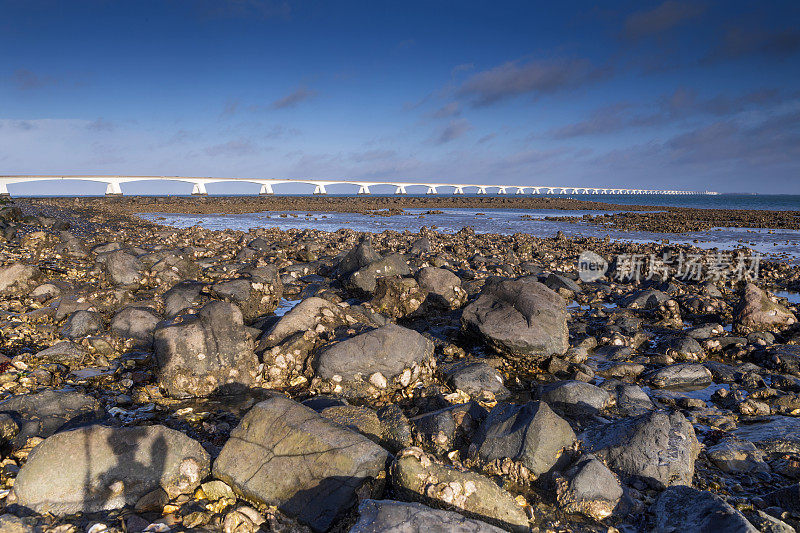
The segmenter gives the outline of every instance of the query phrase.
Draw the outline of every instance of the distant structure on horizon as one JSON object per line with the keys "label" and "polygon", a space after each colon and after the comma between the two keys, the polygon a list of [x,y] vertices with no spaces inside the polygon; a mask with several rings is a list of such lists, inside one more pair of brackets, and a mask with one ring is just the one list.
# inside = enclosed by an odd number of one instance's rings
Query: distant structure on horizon
{"label": "distant structure on horizon", "polygon": [[106,183],[106,196],[119,196],[123,194],[120,184],[144,181],[171,181],[189,183],[193,186],[191,195],[207,195],[206,185],[217,183],[251,183],[260,185],[259,194],[274,194],[273,186],[289,184],[314,186],[313,194],[327,194],[327,187],[338,185],[350,185],[358,187],[357,194],[372,194],[371,188],[383,186],[395,187],[394,194],[408,194],[408,190],[417,187],[426,188],[426,194],[439,194],[439,189],[452,189],[452,194],[465,194],[465,190],[475,189],[476,194],[485,195],[491,190],[498,194],[508,194],[508,190],[514,190],[516,194],[525,194],[529,191],[533,194],[631,194],[690,195],[716,195],[720,193],[709,191],[700,192],[694,191],[574,186],[553,186],[474,184],[397,182],[392,181],[289,179],[191,177],[177,176],[133,176],[110,175],[0,175],[0,195],[9,195],[8,185],[41,181],[88,181]]}

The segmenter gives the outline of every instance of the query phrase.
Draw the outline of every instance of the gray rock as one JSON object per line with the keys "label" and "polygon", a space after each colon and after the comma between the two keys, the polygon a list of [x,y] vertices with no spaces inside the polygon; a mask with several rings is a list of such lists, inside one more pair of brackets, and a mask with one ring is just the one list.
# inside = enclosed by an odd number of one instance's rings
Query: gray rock
{"label": "gray rock", "polygon": [[411,419],[418,444],[435,453],[445,453],[465,445],[477,429],[480,423],[486,418],[487,411],[476,402],[472,401],[467,403],[454,405],[417,416]]}
{"label": "gray rock", "polygon": [[201,292],[205,284],[195,281],[184,281],[177,284],[167,291],[163,296],[165,317],[169,319],[173,318],[185,310],[194,307],[202,302]]}
{"label": "gray rock", "polygon": [[28,439],[32,437],[46,438],[59,431],[70,429],[99,420],[104,416],[105,412],[98,401],[91,397],[76,391],[46,389],[40,392],[14,396],[0,402],[0,413],[7,413],[19,427],[19,431],[11,441],[12,449],[16,450],[24,447]]}
{"label": "gray rock", "polygon": [[535,401],[524,404],[512,404],[500,403],[494,407],[482,424],[474,440],[479,458],[483,463],[490,463],[507,458],[524,466],[535,477],[549,471],[557,462],[565,448],[569,448],[575,441],[575,434],[568,422],[558,416],[545,402]]}
{"label": "gray rock", "polygon": [[295,333],[315,330],[321,323],[327,330],[331,330],[338,326],[346,323],[343,311],[339,306],[323,298],[312,296],[300,302],[276,322],[267,332],[264,347],[270,347],[279,344]]}
{"label": "gray rock", "polygon": [[349,275],[358,270],[372,263],[379,261],[381,257],[374,249],[369,240],[364,240],[342,257],[337,268],[338,274],[341,276]]}
{"label": "gray rock", "polygon": [[405,415],[400,407],[395,404],[390,404],[377,411],[382,430],[382,445],[394,453],[412,444],[412,432],[411,423]]}
{"label": "gray rock", "polygon": [[61,332],[63,336],[72,339],[77,339],[96,334],[101,331],[103,327],[102,319],[98,312],[84,310],[80,310],[69,314]]}
{"label": "gray rock", "polygon": [[406,276],[410,274],[408,265],[403,257],[398,254],[393,254],[386,257],[370,263],[351,274],[348,279],[348,284],[350,287],[366,293],[371,293],[375,291],[376,284],[376,280],[382,277],[397,276]]}
{"label": "gray rock", "polygon": [[479,336],[488,344],[499,352],[517,356],[534,356],[541,358],[565,353],[568,348],[567,312],[565,302],[559,295],[531,278],[522,278],[517,280],[506,280],[494,283],[488,283],[476,300],[465,307],[462,316],[462,324],[466,330]]}
{"label": "gray rock", "polygon": [[762,511],[758,510],[754,513],[748,513],[746,517],[750,523],[762,533],[796,533],[795,528],[784,522]]}
{"label": "gray rock", "polygon": [[616,473],[624,478],[640,478],[658,488],[682,484],[691,484],[694,471],[694,464],[700,449],[693,427],[680,412],[653,411],[634,418],[624,419],[587,430],[580,437],[586,450],[593,453]]}
{"label": "gray rock", "polygon": [[417,272],[416,277],[420,287],[428,293],[427,301],[436,306],[446,309],[457,309],[464,305],[467,299],[467,293],[461,287],[461,279],[451,271],[445,269],[433,267],[424,267]]}
{"label": "gray rock", "polygon": [[509,530],[523,532],[529,530],[527,517],[523,509],[517,503],[512,495],[489,478],[473,472],[459,470],[440,463],[433,457],[426,454],[418,448],[409,448],[399,453],[392,467],[392,479],[395,490],[402,496],[433,506],[458,511],[472,518],[476,518]]}
{"label": "gray rock", "polygon": [[41,275],[40,271],[37,267],[17,262],[6,266],[0,267],[0,294],[7,296],[18,296],[27,292]]}
{"label": "gray rock", "polygon": [[743,289],[740,302],[734,312],[734,330],[739,333],[749,333],[755,331],[771,331],[777,329],[782,329],[797,322],[796,316],[783,306],[772,301],[765,292],[752,283],[747,283]]}
{"label": "gray rock", "polygon": [[127,307],[115,315],[112,320],[110,328],[112,333],[120,337],[134,340],[145,345],[152,345],[154,332],[161,319],[156,312],[149,308],[145,307]]}
{"label": "gray rock", "polygon": [[215,298],[230,302],[237,305],[242,312],[244,319],[249,322],[259,317],[270,313],[276,309],[280,301],[283,291],[282,284],[277,276],[270,282],[258,281],[240,278],[219,282],[208,287],[209,293]]}
{"label": "gray rock", "polygon": [[573,416],[580,417],[594,415],[609,405],[611,398],[608,392],[596,386],[580,381],[570,380],[560,382],[544,387],[541,394],[540,399],[547,403],[554,411],[562,416]]}
{"label": "gray rock", "polygon": [[757,529],[750,524],[744,516],[718,496],[707,491],[697,490],[688,486],[674,486],[666,489],[660,496],[652,508],[655,518],[654,533],[672,533],[681,531],[701,533],[758,533]]}
{"label": "gray rock", "polygon": [[214,464],[213,471],[215,477],[225,482],[246,499],[267,505],[276,505],[281,511],[318,531],[325,531],[345,512],[355,504],[357,492],[376,493],[377,485],[371,489],[375,479],[382,475],[388,455],[386,451],[365,437],[323,417],[311,409],[282,396],[277,395],[254,406],[235,429]]}
{"label": "gray rock", "polygon": [[[371,384],[378,389],[394,388],[398,386],[406,387],[415,378],[413,368],[430,361],[433,354],[433,343],[415,331],[394,324],[390,324],[340,342],[321,352],[316,358],[314,365],[317,376],[327,380],[336,380],[338,375],[344,385],[357,383]],[[385,379],[385,385],[375,375],[379,374]]]}
{"label": "gray rock", "polygon": [[223,390],[239,389],[256,384],[259,364],[253,350],[253,341],[244,329],[241,311],[234,305],[226,302],[212,301],[201,308],[196,315],[182,315],[156,329],[154,335],[154,348],[158,369],[159,384],[173,397],[204,396]]}
{"label": "gray rock", "polygon": [[349,533],[503,533],[502,529],[484,522],[467,518],[455,512],[434,509],[418,503],[411,503],[387,500],[375,500],[365,499],[359,506],[359,519],[351,529]]}
{"label": "gray rock", "polygon": [[547,276],[544,283],[547,287],[555,291],[562,289],[570,291],[577,294],[581,292],[581,287],[573,280],[558,274],[552,273]]}
{"label": "gray rock", "polygon": [[509,396],[510,392],[504,385],[502,375],[497,369],[482,361],[471,359],[466,359],[443,367],[442,371],[448,384],[453,388],[464,392],[474,397],[479,397],[484,390],[490,392],[498,399],[504,399]]}
{"label": "gray rock", "polygon": [[761,451],[768,454],[800,454],[800,419],[788,416],[772,416],[765,421],[741,426],[732,432],[740,439],[752,442]]}
{"label": "gray rock", "polygon": [[787,373],[796,376],[800,376],[800,346],[787,344],[776,344],[754,351],[753,356],[754,360],[769,368],[777,370],[782,373]]}
{"label": "gray rock", "polygon": [[734,438],[727,438],[717,444],[706,449],[706,453],[711,462],[723,471],[729,473],[770,472],[769,466],[765,463],[763,454],[753,443]]}
{"label": "gray rock", "polygon": [[616,411],[627,417],[641,415],[656,408],[651,399],[643,389],[637,385],[627,384],[619,384],[613,389],[616,396],[615,407]]}
{"label": "gray rock", "polygon": [[112,428],[100,426],[91,426],[56,434],[46,439],[33,450],[17,476],[14,488],[19,504],[40,513],[66,514],[114,509],[133,504],[144,495],[160,487],[172,498],[180,494],[191,493],[209,473],[210,460],[208,454],[199,443],[179,432],[162,426]]}
{"label": "gray rock", "polygon": [[22,519],[7,513],[0,516],[0,530],[4,533],[35,533],[35,528],[27,523]]}
{"label": "gray rock", "polygon": [[663,353],[678,360],[689,361],[699,361],[705,357],[705,351],[696,339],[687,335],[672,335],[667,337],[659,344],[658,348],[659,352]]}
{"label": "gray rock", "polygon": [[105,259],[105,268],[110,280],[114,285],[129,286],[133,286],[137,285],[142,281],[145,265],[135,256],[121,250],[117,250],[108,254]]}
{"label": "gray rock", "polygon": [[70,365],[82,362],[86,355],[86,351],[80,346],[70,341],[61,341],[48,348],[43,349],[34,355],[35,358],[44,362]]}
{"label": "gray rock", "polygon": [[650,374],[649,381],[654,387],[661,388],[702,387],[710,385],[713,380],[711,372],[701,364],[676,364],[663,367]]}
{"label": "gray rock", "polygon": [[617,476],[595,457],[591,454],[583,456],[561,475],[556,476],[556,483],[557,503],[564,512],[570,514],[583,514],[595,520],[600,521],[611,515],[614,511],[623,495],[623,491]]}
{"label": "gray rock", "polygon": [[657,308],[662,303],[668,300],[669,296],[658,290],[654,289],[644,289],[636,292],[622,302],[622,307],[650,309]]}

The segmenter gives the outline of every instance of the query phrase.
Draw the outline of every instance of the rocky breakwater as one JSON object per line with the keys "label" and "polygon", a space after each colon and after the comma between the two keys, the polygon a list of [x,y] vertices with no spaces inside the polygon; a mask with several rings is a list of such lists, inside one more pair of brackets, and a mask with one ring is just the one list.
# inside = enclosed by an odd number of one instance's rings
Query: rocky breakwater
{"label": "rocky breakwater", "polygon": [[800,334],[797,305],[773,294],[800,282],[796,266],[764,261],[757,281],[689,281],[666,274],[637,279],[617,279],[615,271],[588,283],[576,276],[577,254],[589,248],[609,260],[619,254],[704,253],[687,247],[476,234],[468,229],[449,236],[424,229],[420,234],[258,230],[215,232],[196,227],[179,230],[125,218],[20,204],[0,211],[0,530],[99,533],[103,531],[487,531],[793,531],[800,523]]}

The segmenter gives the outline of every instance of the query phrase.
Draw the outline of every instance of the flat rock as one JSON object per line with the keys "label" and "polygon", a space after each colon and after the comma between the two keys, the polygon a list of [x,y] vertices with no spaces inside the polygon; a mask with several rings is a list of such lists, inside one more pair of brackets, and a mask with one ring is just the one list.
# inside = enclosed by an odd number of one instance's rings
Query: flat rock
{"label": "flat rock", "polygon": [[753,443],[758,449],[768,454],[800,454],[800,418],[786,416],[771,416],[767,421],[739,426],[733,433],[736,437]]}
{"label": "flat rock", "polygon": [[145,345],[152,345],[154,332],[161,319],[155,311],[146,307],[138,307],[130,306],[120,311],[113,317],[110,328],[112,333],[120,337],[134,340]]}
{"label": "flat rock", "polygon": [[382,477],[388,455],[385,450],[367,438],[323,417],[313,410],[285,397],[277,395],[255,405],[232,432],[230,438],[214,463],[214,476],[230,485],[234,491],[246,498],[267,505],[276,505],[281,511],[318,531],[325,531],[345,512],[355,504],[357,491],[375,492],[369,488],[376,478]]}
{"label": "flat rock", "polygon": [[350,533],[501,533],[505,530],[481,521],[467,518],[455,512],[434,509],[418,503],[411,503],[388,500],[375,500],[365,499],[359,506],[359,519],[354,526],[350,529]]}
{"label": "flat rock", "polygon": [[616,473],[624,478],[640,478],[658,488],[682,484],[691,484],[694,472],[694,464],[700,449],[693,427],[681,412],[667,412],[659,409],[637,417],[624,419],[587,430],[579,436],[586,450],[593,453]]}
{"label": "flat rock", "polygon": [[782,329],[797,322],[795,315],[783,306],[772,301],[765,292],[752,283],[747,283],[743,289],[740,302],[734,312],[734,328],[737,333],[749,333],[755,331],[771,331],[777,329]]}
{"label": "flat rock", "polygon": [[209,473],[210,460],[208,454],[198,442],[177,431],[158,425],[153,426],[115,428],[99,426],[90,426],[56,434],[46,439],[33,450],[17,476],[14,486],[19,505],[29,508],[39,513],[66,514],[107,510],[134,504],[142,496],[160,487],[171,497],[192,492]]}
{"label": "flat rock", "polygon": [[688,486],[672,486],[663,491],[652,508],[655,519],[655,526],[653,530],[656,533],[694,532],[701,533],[757,533],[758,531],[742,514],[716,495],[709,492],[695,489]]}
{"label": "flat rock", "polygon": [[267,332],[263,345],[265,348],[277,345],[295,333],[315,330],[320,324],[327,329],[332,329],[336,326],[346,323],[342,309],[335,304],[323,298],[312,296],[301,301],[276,322]]}
{"label": "flat rock", "polygon": [[392,469],[392,478],[394,486],[398,493],[431,506],[455,510],[473,518],[479,519],[513,531],[529,531],[528,520],[523,508],[518,505],[513,496],[489,478],[474,472],[464,471],[439,463],[434,457],[427,455],[418,448],[410,448],[399,452]]}
{"label": "flat rock", "polygon": [[712,373],[702,365],[696,364],[685,363],[683,364],[676,364],[663,367],[650,374],[649,381],[654,387],[659,388],[703,387],[711,384],[713,380]]}
{"label": "flat rock", "polygon": [[564,299],[552,290],[532,278],[523,278],[515,280],[506,280],[487,284],[477,299],[465,307],[462,316],[462,326],[468,331],[480,337],[490,346],[499,352],[515,356],[534,356],[540,358],[565,353],[568,348],[567,310]]}
{"label": "flat rock", "polygon": [[562,416],[590,416],[596,414],[610,404],[611,395],[601,388],[581,381],[569,380],[552,384],[543,388],[540,399],[547,403],[555,412]]}

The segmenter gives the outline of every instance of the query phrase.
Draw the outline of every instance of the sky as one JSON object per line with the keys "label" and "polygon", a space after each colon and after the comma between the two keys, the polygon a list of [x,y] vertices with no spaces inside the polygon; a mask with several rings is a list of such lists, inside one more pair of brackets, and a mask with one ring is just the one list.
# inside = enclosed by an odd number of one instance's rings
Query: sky
{"label": "sky", "polygon": [[[800,193],[800,2],[794,1],[507,1],[341,2],[265,0],[0,0],[0,174],[102,174],[387,180],[704,190],[727,192]],[[12,193],[104,192],[104,185],[51,183],[10,186]],[[124,192],[186,192],[187,184],[123,184]],[[209,185],[210,193],[257,191],[257,185]]]}

